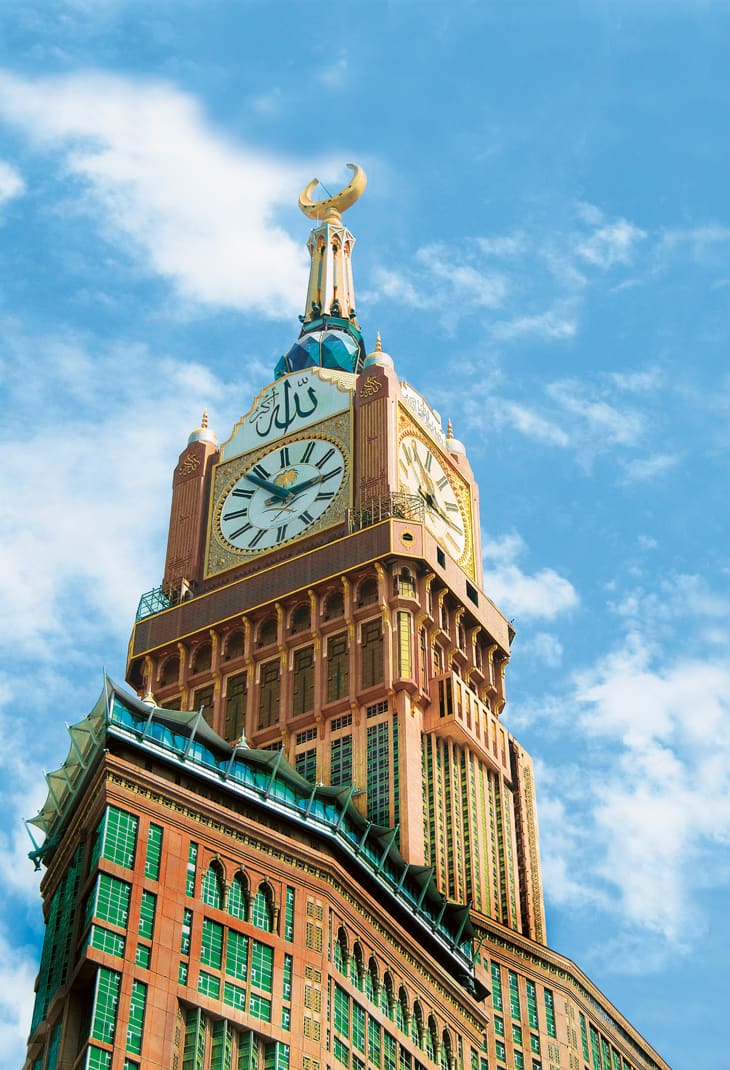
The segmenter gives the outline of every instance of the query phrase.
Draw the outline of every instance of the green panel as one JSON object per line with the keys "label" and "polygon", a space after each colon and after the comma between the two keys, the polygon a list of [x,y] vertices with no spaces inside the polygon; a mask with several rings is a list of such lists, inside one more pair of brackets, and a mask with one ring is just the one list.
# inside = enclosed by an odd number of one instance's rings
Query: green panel
{"label": "green panel", "polygon": [[[59,1019],[54,1026],[51,1035],[50,1041],[48,1047],[48,1053],[46,1066],[46,1070],[56,1070],[61,1036],[61,1020]],[[42,1064],[42,1058],[37,1062]]]}
{"label": "green panel", "polygon": [[50,1002],[58,988],[67,981],[78,905],[78,892],[84,855],[83,847],[79,845],[74,854],[64,877],[56,889],[50,901],[37,984],[37,992],[31,1026],[31,1031],[45,1018]]}
{"label": "green panel", "polygon": [[123,1066],[123,1070],[139,1070],[139,1064],[131,1059],[125,1058]]}
{"label": "green panel", "polygon": [[233,1033],[230,1023],[225,1020],[220,1020],[213,1023],[210,1065],[210,1070],[231,1070],[232,1064],[232,1055]]}
{"label": "green panel", "polygon": [[219,909],[222,907],[222,892],[221,885],[218,874],[213,866],[210,866],[207,871],[203,879],[201,890],[201,898],[204,903],[212,908]]}
{"label": "green panel", "polygon": [[133,868],[136,849],[138,822],[138,818],[134,815],[109,805],[105,818],[101,856],[105,859],[116,863],[127,868]]}
{"label": "green panel", "polygon": [[230,976],[240,980],[245,980],[247,976],[248,950],[248,937],[233,930],[229,930],[227,939],[225,972]]}
{"label": "green panel", "polygon": [[528,1013],[528,1021],[530,1028],[535,1029],[539,1028],[538,1020],[536,986],[529,978],[526,982]]}
{"label": "green panel", "polygon": [[251,993],[249,1000],[249,1013],[251,1017],[267,1022],[271,1022],[271,1001],[255,993]]}
{"label": "green panel", "polygon": [[235,875],[232,881],[228,892],[226,908],[228,913],[233,917],[241,920],[245,919],[246,911],[246,899],[241,876]]}
{"label": "green panel", "polygon": [[147,985],[134,978],[132,985],[126,1047],[128,1051],[134,1054],[141,1054],[144,1019],[147,995]]}
{"label": "green panel", "polygon": [[294,938],[294,920],[295,898],[295,889],[292,887],[287,887],[286,891],[285,910],[285,927],[284,936],[287,941],[292,941]]}
{"label": "green panel", "polygon": [[113,1043],[116,1021],[121,974],[101,966],[97,972],[90,1038],[99,1040],[109,1043]]}
{"label": "green panel", "polygon": [[238,1054],[238,1065],[237,1070],[258,1070],[259,1066],[259,1050],[257,1038],[252,1032],[244,1031],[239,1035]]}
{"label": "green panel", "polygon": [[585,1016],[581,1013],[579,1013],[580,1026],[583,1057],[586,1063],[589,1061],[589,1053],[588,1040]]}
{"label": "green panel", "polygon": [[157,897],[155,894],[145,889],[142,891],[138,932],[141,937],[151,940],[153,936]]}
{"label": "green panel", "polygon": [[339,985],[335,985],[334,992],[334,1027],[336,1031],[349,1038],[350,1034],[350,1000],[348,995]]}
{"label": "green panel", "polygon": [[155,881],[159,880],[162,848],[163,828],[152,823],[149,828],[148,834],[145,864],[145,876]]}
{"label": "green panel", "polygon": [[198,984],[198,991],[203,994],[213,998],[220,998],[220,978],[201,970],[199,975]]}
{"label": "green panel", "polygon": [[365,1010],[358,1004],[353,1001],[352,1006],[352,1044],[355,1049],[361,1052],[365,1052],[365,1035],[366,1017]]}
{"label": "green panel", "polygon": [[518,977],[512,970],[508,970],[508,981],[510,1000],[510,1007],[512,1019],[520,1020],[521,1014],[519,992]]}
{"label": "green panel", "polygon": [[251,921],[254,926],[264,931],[271,932],[273,929],[273,914],[269,897],[263,887],[260,887],[255,896],[252,903],[251,917]]}
{"label": "green panel", "polygon": [[246,994],[245,989],[225,980],[223,992],[223,1003],[241,1011],[245,1011],[245,1004]]}
{"label": "green panel", "polygon": [[289,1070],[290,1064],[290,1052],[289,1045],[279,1042],[271,1042],[266,1045],[264,1055],[264,1070]]}
{"label": "green panel", "polygon": [[222,925],[204,917],[202,925],[200,960],[202,964],[219,970],[222,966],[222,958],[224,929]]}
{"label": "green panel", "polygon": [[94,917],[123,928],[127,927],[131,889],[131,885],[109,874],[100,873],[93,891],[89,899],[89,907],[87,911],[87,921]]}
{"label": "green panel", "polygon": [[191,841],[189,849],[189,855],[186,876],[186,895],[193,897],[195,893],[196,872],[198,852],[198,844]]}
{"label": "green panel", "polygon": [[396,1070],[397,1046],[395,1038],[385,1031],[383,1033],[383,1066],[384,1070]]}
{"label": "green panel", "polygon": [[181,941],[181,953],[189,955],[191,938],[193,914],[190,909],[185,909],[183,919]]}
{"label": "green panel", "polygon": [[556,1038],[556,1030],[554,1008],[554,1001],[552,992],[547,987],[544,991],[544,996],[546,1016],[546,1027],[548,1035],[552,1038]]}
{"label": "green panel", "polygon": [[348,1045],[338,1037],[334,1037],[333,1047],[334,1057],[336,1061],[349,1068],[350,1060],[350,1053]]}
{"label": "green panel", "polygon": [[92,925],[89,934],[88,944],[92,947],[120,958],[124,957],[125,947],[125,938],[121,935],[104,928],[98,925]]}
{"label": "green panel", "polygon": [[189,963],[182,961],[179,963],[178,976],[178,984],[187,985],[189,970]]}
{"label": "green panel", "polygon": [[253,939],[252,946],[250,979],[252,984],[267,992],[272,992],[273,970],[273,948],[263,944]]}
{"label": "green panel", "polygon": [[185,1035],[183,1053],[182,1070],[203,1070],[205,1052],[206,1030],[206,1020],[200,1008],[191,1008],[186,1013]]}
{"label": "green panel", "polygon": [[112,1052],[91,1046],[87,1050],[86,1059],[84,1065],[85,1070],[108,1070],[111,1066]]}
{"label": "green panel", "polygon": [[492,962],[491,966],[492,984],[492,1005],[494,1010],[501,1011],[503,1008],[503,1002],[501,976],[501,970],[498,963]]}
{"label": "green panel", "polygon": [[282,995],[285,1000],[291,1000],[293,964],[293,957],[289,954],[284,954],[284,964],[282,984]]}
{"label": "green panel", "polygon": [[381,1029],[378,1023],[373,1018],[369,1017],[367,1030],[368,1036],[368,1059],[375,1067],[380,1067],[381,1049],[382,1051],[381,1038]]}
{"label": "green panel", "polygon": [[151,957],[151,947],[142,944],[138,944],[135,955],[135,964],[145,969],[149,968]]}

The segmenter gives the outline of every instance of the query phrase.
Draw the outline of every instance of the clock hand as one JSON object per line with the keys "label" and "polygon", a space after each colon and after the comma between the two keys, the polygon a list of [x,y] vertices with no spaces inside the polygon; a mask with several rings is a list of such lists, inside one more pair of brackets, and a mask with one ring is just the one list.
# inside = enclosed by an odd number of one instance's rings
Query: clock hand
{"label": "clock hand", "polygon": [[426,486],[427,491],[429,494],[433,494],[434,484],[421,459],[415,446],[413,450],[417,464],[421,472],[421,476]]}
{"label": "clock hand", "polygon": [[431,494],[425,494],[420,487],[419,492],[427,507],[434,512],[450,527],[461,535],[463,535],[463,529],[451,520],[448,516],[439,506]]}
{"label": "clock hand", "polygon": [[255,472],[250,472],[245,474],[244,478],[258,486],[267,490],[280,500],[285,500],[288,496],[289,492],[270,481],[258,476]]}
{"label": "clock hand", "polygon": [[295,484],[294,487],[290,488],[287,493],[288,498],[299,496],[299,494],[315,485],[323,480],[324,476],[321,474],[319,475],[308,479],[299,484]]}

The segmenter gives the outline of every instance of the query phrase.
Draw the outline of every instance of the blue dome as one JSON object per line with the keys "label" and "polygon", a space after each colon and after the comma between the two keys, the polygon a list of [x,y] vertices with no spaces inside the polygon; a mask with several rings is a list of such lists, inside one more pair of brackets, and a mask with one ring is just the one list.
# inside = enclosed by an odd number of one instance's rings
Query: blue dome
{"label": "blue dome", "polygon": [[359,372],[362,362],[363,349],[361,341],[352,335],[351,330],[329,326],[325,326],[302,334],[286,355],[281,358],[277,364],[274,374],[277,378],[287,373],[313,367],[320,367],[349,372]]}

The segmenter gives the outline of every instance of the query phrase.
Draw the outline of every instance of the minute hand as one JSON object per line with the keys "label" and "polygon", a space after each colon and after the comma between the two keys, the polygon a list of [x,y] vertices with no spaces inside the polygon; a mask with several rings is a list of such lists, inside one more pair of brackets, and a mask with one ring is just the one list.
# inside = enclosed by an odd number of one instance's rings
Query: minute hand
{"label": "minute hand", "polygon": [[280,500],[284,500],[288,498],[289,492],[283,488],[278,486],[272,482],[259,476],[253,472],[245,473],[245,478],[256,485],[265,489]]}

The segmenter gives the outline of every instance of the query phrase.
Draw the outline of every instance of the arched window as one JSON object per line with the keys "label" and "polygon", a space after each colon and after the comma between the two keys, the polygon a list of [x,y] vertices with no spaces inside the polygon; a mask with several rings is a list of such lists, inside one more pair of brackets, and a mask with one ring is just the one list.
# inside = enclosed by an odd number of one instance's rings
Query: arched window
{"label": "arched window", "polygon": [[202,901],[207,905],[217,909],[222,908],[223,902],[223,875],[222,868],[218,862],[212,861],[202,881],[201,896]]}
{"label": "arched window", "polygon": [[328,620],[338,618],[344,616],[344,594],[340,591],[334,591],[327,596],[325,604],[324,618]]}
{"label": "arched window", "polygon": [[212,659],[212,645],[209,641],[205,641],[196,648],[193,655],[191,671],[197,673],[210,670]]}
{"label": "arched window", "polygon": [[160,682],[161,686],[166,686],[178,683],[180,660],[178,654],[173,654],[164,662],[160,676]]}
{"label": "arched window", "polygon": [[251,921],[254,926],[264,931],[273,932],[273,898],[270,887],[263,882],[259,887],[252,903],[251,916]]}
{"label": "arched window", "polygon": [[429,1015],[428,1028],[426,1032],[426,1054],[431,1061],[435,1061],[438,1048],[438,1031],[437,1024],[433,1015]]}
{"label": "arched window", "polygon": [[373,1003],[377,1005],[380,985],[379,978],[378,967],[375,958],[371,956],[369,960],[365,984],[365,991],[367,996]]}
{"label": "arched window", "polygon": [[278,631],[277,618],[272,615],[263,620],[259,625],[257,637],[257,645],[260,647],[269,645],[276,642]]}
{"label": "arched window", "polygon": [[245,920],[247,913],[248,899],[249,899],[247,882],[245,877],[241,872],[237,872],[234,876],[228,891],[226,909],[231,916],[241,920]]}
{"label": "arched window", "polygon": [[408,1034],[408,1025],[410,1017],[407,993],[402,985],[399,989],[398,998],[396,1006],[396,1021],[399,1028],[403,1033]]}
{"label": "arched window", "polygon": [[345,929],[341,926],[338,931],[334,949],[334,965],[340,972],[346,975],[349,956],[349,952],[347,936]]}
{"label": "arched window", "polygon": [[224,660],[231,660],[237,658],[242,657],[244,652],[244,632],[240,629],[235,629],[230,632],[226,638],[223,656]]}
{"label": "arched window", "polygon": [[364,986],[364,960],[363,949],[359,942],[355,942],[353,950],[353,954],[350,966],[350,980],[356,988],[362,991]]}
{"label": "arched window", "polygon": [[395,1005],[394,984],[392,976],[388,971],[385,972],[380,997],[380,1004],[381,1010],[388,1018],[392,1020],[395,1012]]}
{"label": "arched window", "polygon": [[440,1065],[443,1070],[451,1070],[452,1066],[452,1046],[450,1034],[444,1029],[442,1037],[442,1041],[440,1057]]}
{"label": "arched window", "polygon": [[311,626],[311,610],[309,602],[302,602],[292,611],[290,621],[290,632],[295,633],[309,630]]}
{"label": "arched window", "polygon": [[403,567],[396,576],[394,582],[394,593],[403,597],[415,598],[415,581],[412,574],[408,568]]}
{"label": "arched window", "polygon": [[362,581],[358,590],[358,604],[362,606],[377,602],[379,593],[378,588],[378,582],[376,577],[369,577]]}
{"label": "arched window", "polygon": [[421,1049],[424,1041],[424,1025],[423,1010],[421,1005],[417,999],[414,1003],[413,1012],[411,1019],[411,1024],[410,1033],[412,1041]]}

